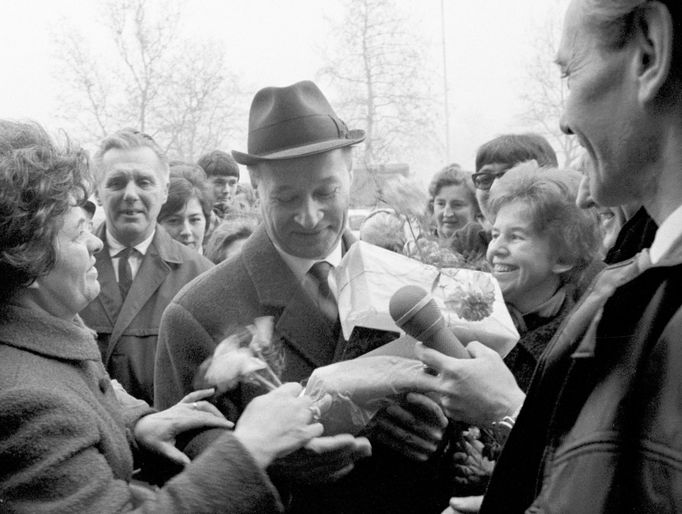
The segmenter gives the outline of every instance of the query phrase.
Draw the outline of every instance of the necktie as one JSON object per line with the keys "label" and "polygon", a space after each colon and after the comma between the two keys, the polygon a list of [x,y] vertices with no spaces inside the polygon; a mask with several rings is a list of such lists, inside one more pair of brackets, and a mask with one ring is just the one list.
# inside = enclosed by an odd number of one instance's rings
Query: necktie
{"label": "necktie", "polygon": [[314,279],[314,283],[317,289],[316,300],[319,308],[321,312],[326,319],[332,331],[336,331],[336,326],[339,322],[338,307],[336,300],[329,286],[328,278],[332,267],[327,261],[321,261],[314,264],[309,271],[308,274]]}
{"label": "necktie", "polygon": [[134,248],[127,247],[115,256],[119,258],[118,265],[118,279],[119,287],[122,299],[125,300],[133,280],[132,274],[132,270],[130,265],[129,258],[132,252],[135,251]]}

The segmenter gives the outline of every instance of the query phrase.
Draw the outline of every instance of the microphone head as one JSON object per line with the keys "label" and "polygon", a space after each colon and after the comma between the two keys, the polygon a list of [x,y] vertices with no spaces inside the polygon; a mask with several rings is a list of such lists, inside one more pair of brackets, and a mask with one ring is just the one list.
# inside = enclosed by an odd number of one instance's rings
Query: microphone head
{"label": "microphone head", "polygon": [[434,329],[438,328],[444,324],[443,318],[439,308],[428,292],[419,286],[408,285],[403,287],[394,293],[389,302],[389,313],[398,326],[411,336],[419,340],[423,340],[426,331],[430,332]]}

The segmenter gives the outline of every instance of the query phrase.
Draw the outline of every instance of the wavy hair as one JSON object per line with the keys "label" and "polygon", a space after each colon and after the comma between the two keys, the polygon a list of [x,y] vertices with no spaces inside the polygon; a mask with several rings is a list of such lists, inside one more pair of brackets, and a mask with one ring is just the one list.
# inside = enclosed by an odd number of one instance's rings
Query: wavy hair
{"label": "wavy hair", "polygon": [[74,203],[81,205],[86,201],[92,186],[87,154],[80,148],[71,144],[66,136],[63,145],[58,145],[38,123],[0,120],[0,277],[0,304],[4,304],[21,289],[30,285],[39,277],[48,274],[56,263],[55,241],[63,222],[63,217]]}
{"label": "wavy hair", "polygon": [[435,198],[443,188],[453,185],[464,185],[467,191],[468,198],[473,210],[474,217],[480,216],[481,214],[475,194],[475,190],[472,179],[472,173],[462,170],[459,165],[454,163],[445,167],[433,176],[428,188],[429,198],[427,206],[427,212],[432,215],[434,212],[434,207],[433,203]]}
{"label": "wavy hair", "polygon": [[526,205],[535,232],[549,238],[551,246],[555,251],[560,263],[571,265],[572,269],[561,275],[563,282],[573,282],[579,279],[583,271],[597,256],[600,249],[601,238],[597,216],[593,209],[580,209],[575,202],[582,174],[573,170],[562,170],[555,168],[543,168],[531,161],[515,166],[497,181],[496,187],[491,190],[489,208],[493,221],[502,207],[513,202],[521,202]]}

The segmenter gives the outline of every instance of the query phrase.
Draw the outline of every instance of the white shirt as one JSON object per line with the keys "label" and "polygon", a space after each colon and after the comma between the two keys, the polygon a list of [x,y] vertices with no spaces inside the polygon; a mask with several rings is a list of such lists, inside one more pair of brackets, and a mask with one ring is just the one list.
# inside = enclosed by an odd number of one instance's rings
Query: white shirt
{"label": "white shirt", "polygon": [[[150,236],[140,243],[134,246],[136,252],[132,252],[128,259],[131,269],[133,281],[137,273],[152,241],[155,234],[155,229]],[[120,259],[115,256],[125,249],[126,247],[114,238],[108,228],[106,230],[106,238],[109,249],[109,254],[111,258],[117,283],[119,281],[118,272],[118,263]]]}
{"label": "white shirt", "polygon": [[649,251],[649,256],[652,266],[672,266],[682,263],[682,204],[668,216],[657,230],[654,240]]}
{"label": "white shirt", "polygon": [[[298,280],[302,282],[313,265],[318,262],[325,261],[329,263],[334,268],[339,265],[342,259],[342,242],[341,238],[336,246],[325,259],[310,259],[293,256],[282,250],[278,245],[273,242],[276,249],[282,258],[292,271]],[[332,291],[336,291],[336,285],[333,273],[330,273],[328,281]]]}

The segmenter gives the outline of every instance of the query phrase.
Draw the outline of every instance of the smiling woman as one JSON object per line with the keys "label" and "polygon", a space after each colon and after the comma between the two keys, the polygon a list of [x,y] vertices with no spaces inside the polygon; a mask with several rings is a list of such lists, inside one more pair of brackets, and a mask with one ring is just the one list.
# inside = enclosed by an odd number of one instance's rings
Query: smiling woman
{"label": "smiling woman", "polygon": [[527,388],[537,360],[560,323],[577,299],[579,292],[577,286],[585,270],[597,257],[600,246],[600,237],[597,217],[595,211],[578,208],[575,202],[581,177],[580,172],[542,168],[532,161],[515,167],[500,178],[491,193],[489,207],[493,222],[492,239],[488,248],[487,256],[502,290],[503,296],[521,334],[521,340],[505,360],[523,389]]}

